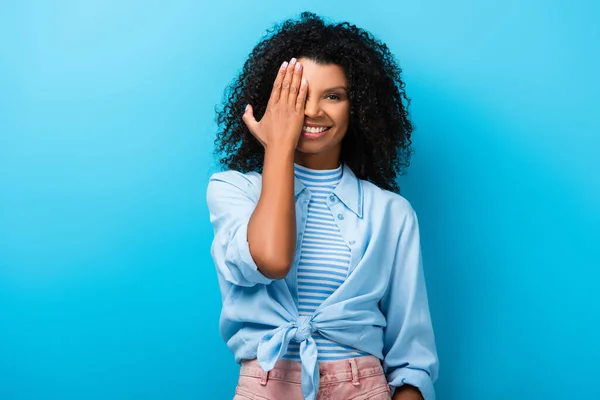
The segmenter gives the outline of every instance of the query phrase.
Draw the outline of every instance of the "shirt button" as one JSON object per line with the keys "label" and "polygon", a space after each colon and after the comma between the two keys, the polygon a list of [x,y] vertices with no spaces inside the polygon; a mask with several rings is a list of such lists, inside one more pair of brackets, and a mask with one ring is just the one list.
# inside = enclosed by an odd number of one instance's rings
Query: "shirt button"
{"label": "shirt button", "polygon": [[308,200],[303,200],[303,203],[306,203],[304,204],[308,203]]}
{"label": "shirt button", "polygon": [[355,240],[353,240],[349,241],[350,246],[351,245],[354,245],[356,243]]}
{"label": "shirt button", "polygon": [[343,220],[344,218],[343,213],[342,215],[341,213],[337,215],[337,217],[339,220]]}
{"label": "shirt button", "polygon": [[335,201],[335,197],[334,195],[330,195],[329,198],[330,201],[333,202]]}

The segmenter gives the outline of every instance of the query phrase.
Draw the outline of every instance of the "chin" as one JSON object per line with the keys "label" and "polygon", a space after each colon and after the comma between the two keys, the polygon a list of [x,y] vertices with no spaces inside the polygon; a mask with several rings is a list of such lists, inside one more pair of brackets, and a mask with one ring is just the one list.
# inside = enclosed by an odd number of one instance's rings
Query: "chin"
{"label": "chin", "polygon": [[332,134],[334,135],[326,135],[320,138],[316,139],[309,138],[301,136],[299,140],[297,145],[296,150],[302,153],[310,154],[314,154],[327,152],[339,145],[342,139],[338,140],[338,135]]}
{"label": "chin", "polygon": [[309,141],[311,140],[306,141],[300,140],[296,148],[296,151],[307,154],[316,154],[320,153],[325,152],[330,148],[329,143],[315,143],[315,141]]}

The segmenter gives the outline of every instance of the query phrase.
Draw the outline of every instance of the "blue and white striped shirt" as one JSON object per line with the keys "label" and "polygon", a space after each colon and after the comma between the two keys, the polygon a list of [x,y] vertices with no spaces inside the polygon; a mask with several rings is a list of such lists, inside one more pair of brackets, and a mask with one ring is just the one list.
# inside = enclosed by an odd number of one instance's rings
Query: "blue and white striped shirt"
{"label": "blue and white striped shirt", "polygon": [[[326,299],[345,281],[348,271],[351,255],[350,249],[345,243],[338,227],[330,210],[327,205],[327,198],[331,195],[341,179],[343,172],[342,166],[332,170],[315,170],[294,164],[294,174],[306,187],[310,194],[304,236],[299,248],[300,256],[297,272],[298,308],[299,315],[311,316],[322,303]],[[315,332],[312,335],[317,345],[319,362],[337,360],[368,355],[368,353],[358,351],[350,346],[339,344]],[[300,342],[291,342],[284,358],[293,360],[300,361]]]}

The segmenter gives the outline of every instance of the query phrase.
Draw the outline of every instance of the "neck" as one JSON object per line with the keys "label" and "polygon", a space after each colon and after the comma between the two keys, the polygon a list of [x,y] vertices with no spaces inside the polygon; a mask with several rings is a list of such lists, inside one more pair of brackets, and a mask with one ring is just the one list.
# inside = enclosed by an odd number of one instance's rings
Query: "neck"
{"label": "neck", "polygon": [[330,170],[338,168],[340,164],[339,153],[334,155],[330,154],[311,154],[303,153],[296,151],[294,163],[310,169],[317,170]]}

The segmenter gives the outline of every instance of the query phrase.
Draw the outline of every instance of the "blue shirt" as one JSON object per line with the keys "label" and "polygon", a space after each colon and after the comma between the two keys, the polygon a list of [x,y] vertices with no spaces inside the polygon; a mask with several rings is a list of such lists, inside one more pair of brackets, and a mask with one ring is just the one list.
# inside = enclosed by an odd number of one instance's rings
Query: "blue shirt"
{"label": "blue shirt", "polygon": [[[412,385],[419,388],[425,400],[435,400],[433,384],[438,374],[438,361],[423,271],[417,216],[409,202],[400,195],[381,189],[369,182],[357,178],[349,167],[344,164],[342,179],[326,200],[342,236],[351,253],[346,281],[322,303],[312,315],[300,315],[298,311],[298,295],[297,272],[300,255],[297,251],[289,274],[282,280],[270,280],[259,271],[250,253],[247,238],[248,222],[260,197],[262,177],[259,173],[230,171],[216,173],[210,178],[207,191],[207,200],[214,236],[211,252],[217,270],[223,306],[220,321],[221,334],[238,362],[256,358],[265,371],[270,371],[286,352],[290,341],[300,342],[300,358],[302,362],[302,391],[306,400],[315,400],[319,385],[318,352],[312,334],[316,332],[333,341],[373,355],[382,360],[388,382],[391,386]],[[299,179],[295,178],[295,197],[298,243],[302,242],[306,229],[306,217],[311,195]]]}

